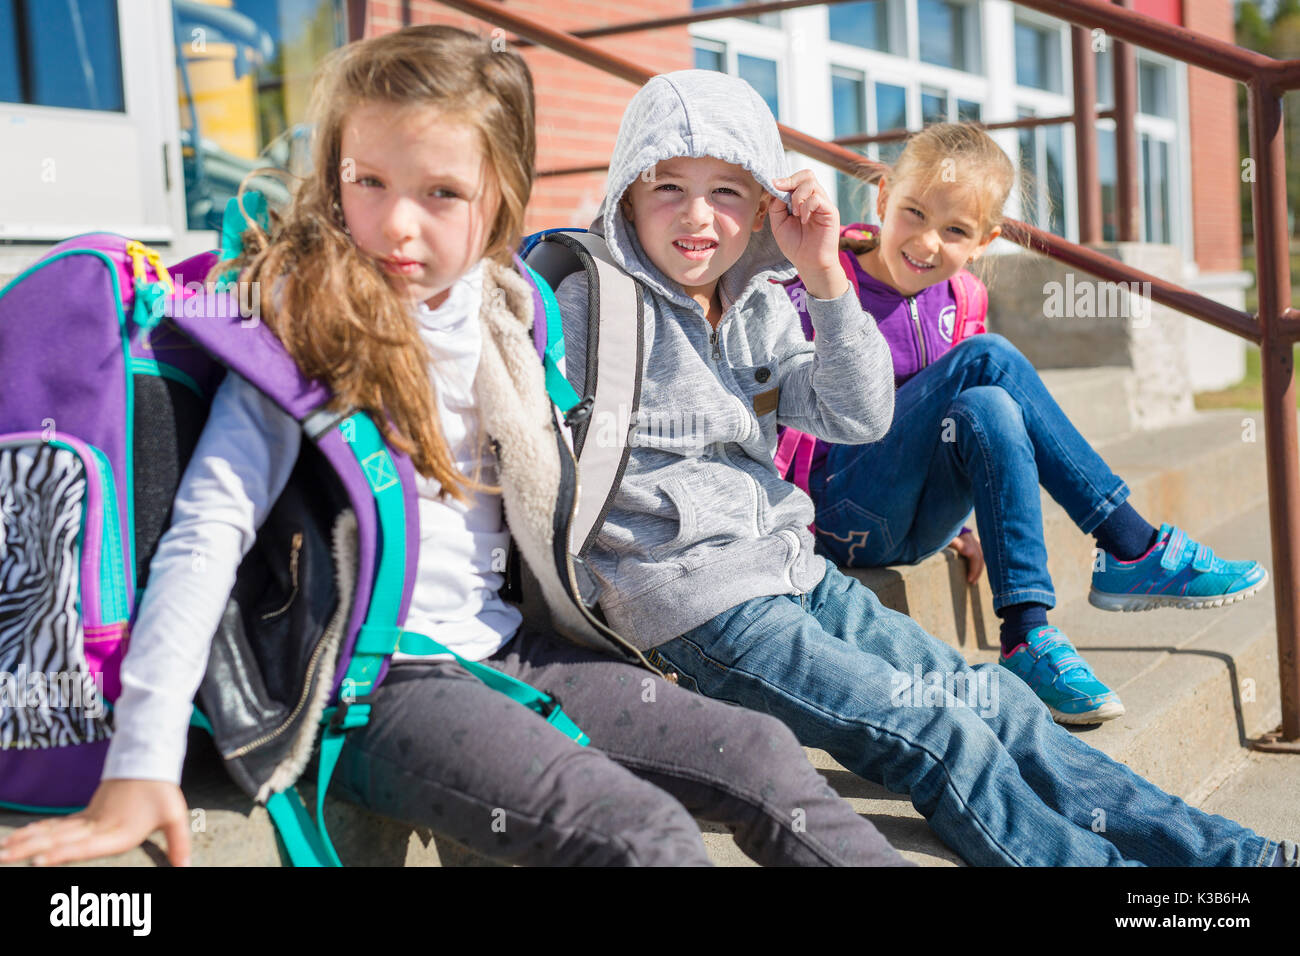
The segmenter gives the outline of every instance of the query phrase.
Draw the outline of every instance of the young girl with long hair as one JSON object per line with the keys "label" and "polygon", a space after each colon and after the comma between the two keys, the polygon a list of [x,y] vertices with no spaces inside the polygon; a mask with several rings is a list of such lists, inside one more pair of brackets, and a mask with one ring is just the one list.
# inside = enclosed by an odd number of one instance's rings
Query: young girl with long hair
{"label": "young girl with long hair", "polygon": [[[564,709],[592,740],[584,749],[537,714],[481,683],[455,661],[401,652],[371,700],[371,721],[348,735],[335,774],[342,795],[383,815],[430,827],[481,853],[519,863],[706,865],[708,859],[691,814],[728,824],[742,849],[761,863],[899,864],[905,861],[813,770],[791,732],[776,719],[691,695],[649,668],[567,642],[502,598],[493,554],[513,538],[543,586],[557,630],[573,615],[545,587],[561,461],[541,367],[531,339],[532,292],[511,264],[530,190],[535,158],[533,83],[520,56],[451,27],[418,27],[348,45],[329,59],[314,91],[315,165],[269,238],[248,234],[239,279],[262,284],[264,318],[304,373],[331,385],[337,406],[368,409],[392,445],[408,453],[417,469],[421,539],[415,587],[405,628],[431,637],[460,655],[562,696]],[[232,371],[222,384],[174,504],[174,521],[158,548],[123,673],[114,736],[100,786],[85,812],[31,825],[9,836],[0,857],[53,863],[122,852],[162,827],[173,864],[188,862],[190,819],[179,784],[189,712],[235,572],[299,456],[300,426]],[[207,558],[202,576],[189,570],[195,548]]]}

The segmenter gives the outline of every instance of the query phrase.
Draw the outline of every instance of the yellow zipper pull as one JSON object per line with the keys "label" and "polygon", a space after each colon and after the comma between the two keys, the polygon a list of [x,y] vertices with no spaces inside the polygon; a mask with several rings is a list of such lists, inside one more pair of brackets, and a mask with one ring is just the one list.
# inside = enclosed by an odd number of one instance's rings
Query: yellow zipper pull
{"label": "yellow zipper pull", "polygon": [[131,240],[127,243],[125,252],[132,258],[134,279],[143,282],[148,282],[145,270],[145,264],[149,252],[143,244],[135,240]]}
{"label": "yellow zipper pull", "polygon": [[169,295],[175,296],[175,288],[174,283],[169,273],[163,265],[160,255],[155,251],[147,247],[144,247],[145,256],[153,267],[158,281],[166,287]]}

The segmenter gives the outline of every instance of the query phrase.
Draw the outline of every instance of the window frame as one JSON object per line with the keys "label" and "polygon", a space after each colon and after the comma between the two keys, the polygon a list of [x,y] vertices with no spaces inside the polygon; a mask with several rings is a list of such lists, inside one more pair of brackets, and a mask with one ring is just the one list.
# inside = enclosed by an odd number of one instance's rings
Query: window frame
{"label": "window frame", "polygon": [[138,218],[115,213],[92,192],[62,190],[56,203],[73,211],[41,221],[24,221],[8,214],[0,224],[0,239],[19,243],[48,243],[86,232],[111,231],[152,243],[173,242],[186,232],[183,211],[183,177],[180,163],[173,59],[158,57],[157,50],[173,50],[170,0],[116,0],[124,110],[115,111],[9,102],[0,103],[0,124],[34,124],[45,141],[28,142],[24,151],[6,144],[6,151],[16,163],[29,162],[71,137],[100,144],[113,152],[100,158],[104,164],[135,170],[135,176],[121,181],[138,190]]}

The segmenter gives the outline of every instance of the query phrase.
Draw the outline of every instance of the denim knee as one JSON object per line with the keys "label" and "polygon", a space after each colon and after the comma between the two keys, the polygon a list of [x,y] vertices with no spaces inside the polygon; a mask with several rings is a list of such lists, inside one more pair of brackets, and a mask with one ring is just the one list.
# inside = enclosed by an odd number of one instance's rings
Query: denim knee
{"label": "denim knee", "polygon": [[974,336],[959,343],[968,356],[968,361],[983,359],[990,360],[995,364],[1005,369],[1017,366],[1032,367],[1028,360],[1013,343],[1002,335],[990,332]]}
{"label": "denim knee", "polygon": [[[1032,450],[1028,437],[1023,411],[1019,403],[1001,386],[988,385],[968,388],[957,395],[949,407],[949,415],[961,418],[985,434],[987,439],[1000,446],[1020,444]],[[962,429],[951,439],[959,442],[970,437],[970,429]]]}

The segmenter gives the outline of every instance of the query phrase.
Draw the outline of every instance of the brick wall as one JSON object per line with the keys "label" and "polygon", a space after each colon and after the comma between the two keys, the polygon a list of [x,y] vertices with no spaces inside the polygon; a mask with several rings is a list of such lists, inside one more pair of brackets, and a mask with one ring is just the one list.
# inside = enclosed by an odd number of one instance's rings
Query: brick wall
{"label": "brick wall", "polygon": [[[609,161],[622,112],[636,89],[632,84],[548,50],[533,47],[522,51],[534,77],[537,98],[538,170],[595,165]],[[501,5],[511,12],[560,29],[574,29],[681,14],[690,10],[690,0],[642,0],[636,3],[583,0],[507,0]],[[526,226],[530,230],[567,225],[588,225],[603,195],[605,176],[601,173],[539,178],[535,184]],[[626,58],[656,73],[691,67],[693,59],[686,27],[594,40],[601,49]],[[381,34],[411,24],[446,23],[488,34],[494,27],[429,0],[372,0],[367,4],[365,36]]]}
{"label": "brick wall", "polygon": [[[1188,67],[1188,89],[1190,124],[1192,214],[1196,260],[1202,272],[1234,271],[1241,268],[1240,179],[1241,171],[1238,135],[1237,83],[1228,79],[1195,67]],[[1234,43],[1232,0],[1183,0],[1183,21],[1187,28]]]}

